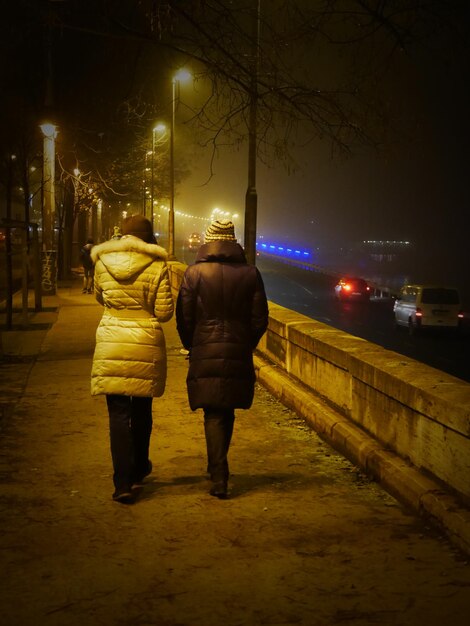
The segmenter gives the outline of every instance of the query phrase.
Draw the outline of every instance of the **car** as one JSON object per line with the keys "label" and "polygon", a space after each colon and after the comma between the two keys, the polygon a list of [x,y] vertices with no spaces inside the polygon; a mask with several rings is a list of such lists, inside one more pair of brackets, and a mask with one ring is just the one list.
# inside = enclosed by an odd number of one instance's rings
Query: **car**
{"label": "car", "polygon": [[198,233],[193,233],[189,236],[188,241],[188,245],[189,249],[194,250],[198,248],[202,243],[202,239],[200,234]]}
{"label": "car", "polygon": [[423,329],[441,328],[446,329],[460,329],[463,322],[464,315],[461,309],[461,303],[459,291],[455,288],[437,285],[407,284],[402,287],[394,303],[395,327],[407,327],[411,335]]}
{"label": "car", "polygon": [[370,299],[371,288],[365,279],[357,277],[344,277],[335,285],[335,295],[338,300],[352,300],[365,301]]}

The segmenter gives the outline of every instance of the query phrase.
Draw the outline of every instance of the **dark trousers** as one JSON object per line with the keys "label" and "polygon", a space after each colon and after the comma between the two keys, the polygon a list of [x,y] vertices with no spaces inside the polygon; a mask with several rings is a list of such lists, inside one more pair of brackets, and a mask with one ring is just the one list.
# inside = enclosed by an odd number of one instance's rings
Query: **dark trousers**
{"label": "dark trousers", "polygon": [[118,395],[106,395],[109,416],[110,438],[111,452],[114,472],[113,481],[117,492],[127,491],[137,481],[148,472],[149,460],[149,446],[152,427],[152,397],[137,397]]}
{"label": "dark trousers", "polygon": [[227,458],[233,431],[235,415],[233,409],[219,409],[206,407],[204,410],[204,424],[208,462],[208,471],[213,482],[227,482],[229,477],[229,467]]}
{"label": "dark trousers", "polygon": [[84,290],[92,291],[94,287],[94,267],[88,268],[84,266],[83,269],[84,269],[83,284],[83,290],[86,291]]}

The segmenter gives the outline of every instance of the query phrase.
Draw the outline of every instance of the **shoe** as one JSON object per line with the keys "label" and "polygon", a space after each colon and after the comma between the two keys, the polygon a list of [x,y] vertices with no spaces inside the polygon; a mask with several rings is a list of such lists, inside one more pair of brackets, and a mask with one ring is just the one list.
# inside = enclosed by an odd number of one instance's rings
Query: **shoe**
{"label": "shoe", "polygon": [[131,491],[132,490],[125,490],[118,492],[119,491],[114,492],[112,497],[114,501],[124,504],[132,504],[134,501],[134,496]]}
{"label": "shoe", "polygon": [[92,292],[92,290],[90,289],[88,289],[88,293],[91,294]]}
{"label": "shoe", "polygon": [[84,294],[88,292],[86,291],[88,290],[84,289],[82,290],[82,294]]}
{"label": "shoe", "polygon": [[138,475],[133,482],[133,485],[138,485],[142,483],[145,477],[146,477],[152,473],[153,467],[152,463],[149,459],[148,464],[147,470],[145,473],[141,474]]}
{"label": "shoe", "polygon": [[216,498],[222,499],[226,499],[228,494],[227,493],[227,484],[224,480],[220,482],[216,482],[211,488],[209,492],[211,496],[218,497]]}

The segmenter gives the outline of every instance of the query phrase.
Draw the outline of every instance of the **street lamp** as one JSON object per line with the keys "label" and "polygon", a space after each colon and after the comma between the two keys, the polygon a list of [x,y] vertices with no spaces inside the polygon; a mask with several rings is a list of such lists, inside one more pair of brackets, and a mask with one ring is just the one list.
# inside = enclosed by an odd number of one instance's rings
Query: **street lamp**
{"label": "street lamp", "polygon": [[169,214],[168,233],[169,247],[168,251],[170,260],[175,258],[175,243],[174,220],[175,216],[174,205],[175,195],[174,172],[174,142],[175,124],[176,102],[176,85],[190,80],[192,76],[188,70],[181,69],[172,77],[172,114],[171,121],[170,144],[170,203]]}
{"label": "street lamp", "polygon": [[257,159],[257,144],[258,94],[259,54],[261,19],[260,21],[261,0],[257,0],[257,7],[253,12],[253,28],[252,51],[250,63],[250,73],[251,73],[249,97],[250,96],[248,124],[248,184],[245,199],[244,249],[248,263],[256,265],[256,245],[257,211],[256,171]]}
{"label": "street lamp", "polygon": [[45,123],[40,126],[44,136],[43,151],[43,211],[42,240],[43,250],[54,250],[54,228],[55,206],[55,140],[57,136],[57,130],[55,125],[49,123]]}
{"label": "street lamp", "polygon": [[156,133],[162,133],[166,131],[166,126],[161,123],[155,126],[152,131],[152,143],[151,166],[151,192],[150,194],[151,198],[151,202],[150,213],[151,211],[150,219],[152,227],[152,233],[154,233],[154,161],[156,142]]}
{"label": "street lamp", "polygon": [[41,283],[43,292],[49,295],[54,295],[56,291],[57,261],[55,250],[54,224],[55,218],[55,140],[57,136],[57,129],[55,125],[50,123],[45,123],[40,126],[44,136],[43,151],[43,206],[42,229],[42,278]]}
{"label": "street lamp", "polygon": [[148,179],[149,173],[151,169],[148,164],[149,159],[152,154],[152,150],[148,150],[145,154],[144,166],[142,184],[142,189],[143,211],[143,216],[147,217],[147,198],[150,194],[149,188],[147,186]]}

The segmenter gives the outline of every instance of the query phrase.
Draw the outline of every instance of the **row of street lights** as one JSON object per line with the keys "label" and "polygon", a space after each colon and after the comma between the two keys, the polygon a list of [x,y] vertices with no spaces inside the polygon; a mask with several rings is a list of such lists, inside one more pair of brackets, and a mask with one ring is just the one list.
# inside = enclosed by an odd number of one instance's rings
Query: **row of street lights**
{"label": "row of street lights", "polygon": [[[44,258],[43,277],[47,274],[50,285],[47,293],[55,293],[57,279],[56,278],[57,271],[55,255],[54,225],[55,213],[55,142],[58,132],[57,127],[53,124],[45,123],[40,126],[44,137],[43,152],[43,201],[42,232],[42,247]],[[191,75],[187,70],[181,69],[172,77],[172,109],[170,135],[170,206],[168,214],[168,254],[170,259],[175,259],[175,155],[174,150],[176,106],[176,90],[179,85],[191,79]],[[162,124],[158,124],[152,130],[151,188],[150,193],[152,231],[154,227],[153,221],[155,180],[155,150],[157,142],[156,135],[165,131],[166,127]]]}

